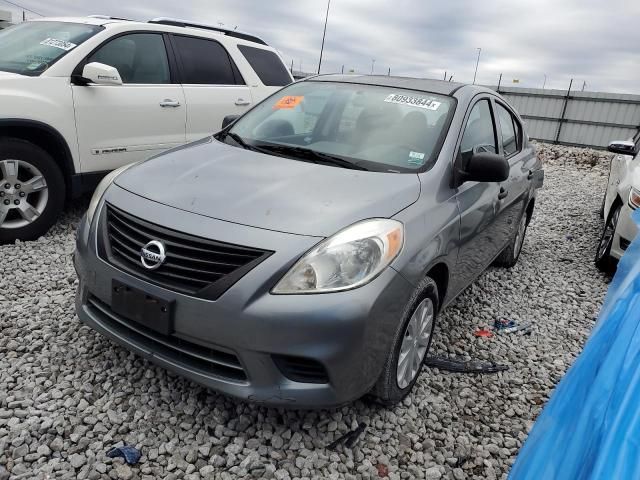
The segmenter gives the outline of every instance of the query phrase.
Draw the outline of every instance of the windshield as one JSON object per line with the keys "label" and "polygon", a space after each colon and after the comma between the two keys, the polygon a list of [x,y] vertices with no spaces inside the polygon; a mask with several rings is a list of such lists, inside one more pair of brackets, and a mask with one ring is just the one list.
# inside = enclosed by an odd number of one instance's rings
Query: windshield
{"label": "windshield", "polygon": [[15,73],[31,76],[38,76],[64,55],[94,35],[104,27],[98,26],[64,22],[41,22],[26,22],[0,31],[0,71]]}
{"label": "windshield", "polygon": [[320,81],[305,81],[285,88],[263,102],[240,119],[231,129],[226,141],[248,148],[266,150],[290,157],[349,167],[346,162],[357,168],[378,171],[401,172],[414,172],[428,168],[437,156],[449,117],[454,109],[454,99],[445,96],[396,88]]}

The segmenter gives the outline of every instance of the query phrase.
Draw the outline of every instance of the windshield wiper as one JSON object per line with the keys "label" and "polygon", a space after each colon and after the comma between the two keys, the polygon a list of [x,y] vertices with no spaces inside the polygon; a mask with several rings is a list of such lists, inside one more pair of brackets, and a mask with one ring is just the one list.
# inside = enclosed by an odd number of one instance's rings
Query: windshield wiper
{"label": "windshield wiper", "polygon": [[241,136],[235,133],[228,131],[223,134],[225,138],[229,137],[235,141],[240,146],[245,149],[251,149],[251,146],[247,144]]}
{"label": "windshield wiper", "polygon": [[273,151],[281,154],[292,155],[299,158],[313,163],[331,165],[354,170],[368,171],[368,169],[337,156],[322,152],[319,152],[308,148],[286,145],[262,144],[258,147],[263,150]]}

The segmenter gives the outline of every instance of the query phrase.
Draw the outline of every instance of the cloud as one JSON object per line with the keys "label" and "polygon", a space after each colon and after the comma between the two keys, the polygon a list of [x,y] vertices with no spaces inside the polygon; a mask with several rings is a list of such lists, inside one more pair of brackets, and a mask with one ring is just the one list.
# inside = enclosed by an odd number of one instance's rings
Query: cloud
{"label": "cloud", "polygon": [[[640,30],[636,27],[640,14],[640,3],[629,0],[563,0],[538,0],[534,2],[521,0],[453,0],[447,3],[428,0],[332,0],[323,61],[323,72],[350,71],[369,74],[373,63],[376,72],[403,75],[443,78],[445,71],[459,81],[472,82],[478,49],[482,48],[478,73],[478,83],[495,84],[503,73],[503,85],[519,78],[521,86],[541,87],[546,74],[548,88],[567,88],[571,77],[579,89],[585,81],[589,90],[640,93],[640,51]],[[85,0],[81,3],[73,0],[22,0],[26,7],[46,15],[82,15],[100,13],[145,20],[157,16],[175,17],[216,24],[220,22],[261,36],[280,51],[287,63],[313,73],[317,68],[326,8],[325,0],[284,0],[267,2],[255,0],[193,0],[186,2],[163,0],[139,0],[135,3],[112,0]]]}

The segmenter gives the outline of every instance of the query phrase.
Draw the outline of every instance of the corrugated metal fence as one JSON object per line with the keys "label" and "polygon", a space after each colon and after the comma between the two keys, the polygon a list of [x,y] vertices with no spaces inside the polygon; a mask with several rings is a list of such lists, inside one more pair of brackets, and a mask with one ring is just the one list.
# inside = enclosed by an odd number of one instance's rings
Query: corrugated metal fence
{"label": "corrugated metal fence", "polygon": [[604,93],[506,87],[501,86],[498,90],[520,114],[526,122],[529,135],[532,139],[559,144],[604,148],[613,140],[624,140],[633,137],[640,129],[640,95]]}

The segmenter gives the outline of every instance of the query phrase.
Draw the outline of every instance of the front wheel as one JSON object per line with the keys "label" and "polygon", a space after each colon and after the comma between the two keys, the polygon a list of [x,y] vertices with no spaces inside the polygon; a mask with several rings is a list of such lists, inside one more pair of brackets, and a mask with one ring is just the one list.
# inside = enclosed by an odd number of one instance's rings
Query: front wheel
{"label": "front wheel", "polygon": [[55,222],[63,207],[65,196],[65,184],[61,171],[49,154],[38,146],[20,139],[1,139],[0,144],[0,245],[18,240],[34,240],[44,234]]}
{"label": "front wheel", "polygon": [[604,228],[597,250],[595,260],[595,264],[598,269],[606,273],[613,273],[616,269],[618,261],[611,256],[611,248],[612,248],[618,221],[621,211],[621,206],[616,204],[614,208],[610,213]]}
{"label": "front wheel", "polygon": [[369,394],[374,400],[385,405],[390,405],[400,401],[409,393],[417,380],[423,364],[431,346],[436,317],[439,306],[439,302],[437,285],[433,279],[426,277],[408,303],[394,338],[391,350],[388,355],[381,376]]}

